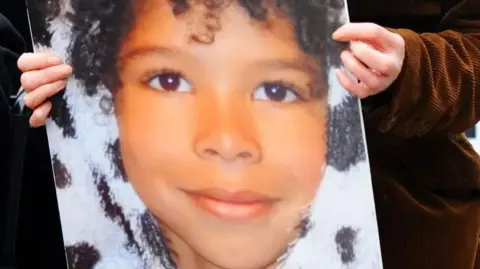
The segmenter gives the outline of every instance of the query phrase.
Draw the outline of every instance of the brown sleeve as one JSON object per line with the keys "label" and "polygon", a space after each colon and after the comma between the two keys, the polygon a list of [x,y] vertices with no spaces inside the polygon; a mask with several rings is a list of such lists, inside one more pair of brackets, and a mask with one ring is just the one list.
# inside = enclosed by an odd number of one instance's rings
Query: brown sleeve
{"label": "brown sleeve", "polygon": [[377,114],[375,118],[380,118],[379,131],[406,138],[434,132],[443,133],[461,133],[473,126],[480,120],[480,0],[464,0],[448,12],[441,25],[443,31],[438,33],[423,33],[419,34],[406,29],[393,29],[406,40],[406,56],[403,68],[398,78],[389,89],[392,97],[388,105],[379,109],[373,114]]}

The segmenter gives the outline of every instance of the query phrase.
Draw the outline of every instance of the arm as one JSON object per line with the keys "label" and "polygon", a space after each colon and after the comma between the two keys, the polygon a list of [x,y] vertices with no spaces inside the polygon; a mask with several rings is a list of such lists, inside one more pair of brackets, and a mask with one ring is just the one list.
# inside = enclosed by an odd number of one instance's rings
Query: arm
{"label": "arm", "polygon": [[402,71],[397,79],[388,90],[391,96],[389,105],[378,109],[373,113],[376,119],[380,116],[381,120],[379,126],[380,131],[392,133],[401,137],[420,136],[429,133],[461,133],[476,124],[480,119],[480,94],[480,0],[464,0],[452,9],[443,19],[441,25],[443,31],[437,34],[429,33],[418,34],[406,29],[398,29],[392,30],[400,35],[405,39],[406,49],[406,56]]}
{"label": "arm", "polygon": [[11,94],[15,94],[20,85],[20,73],[16,65],[16,62],[21,53],[23,53],[25,49],[25,45],[22,36],[17,31],[7,18],[0,14],[0,88],[3,88],[4,97],[8,99]]}

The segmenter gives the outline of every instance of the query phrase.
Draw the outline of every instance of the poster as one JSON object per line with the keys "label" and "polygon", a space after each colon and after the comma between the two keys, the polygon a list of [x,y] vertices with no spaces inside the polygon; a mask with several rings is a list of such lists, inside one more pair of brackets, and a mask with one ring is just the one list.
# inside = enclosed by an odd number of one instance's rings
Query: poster
{"label": "poster", "polygon": [[340,67],[339,54],[346,46],[330,39],[333,31],[348,20],[346,3],[341,0],[223,0],[27,0],[35,51],[54,51],[73,67],[74,73],[62,94],[52,98],[53,108],[47,127],[66,254],[69,269],[211,269],[277,269],[382,269],[374,202],[359,101],[348,94],[335,80],[334,71]]}

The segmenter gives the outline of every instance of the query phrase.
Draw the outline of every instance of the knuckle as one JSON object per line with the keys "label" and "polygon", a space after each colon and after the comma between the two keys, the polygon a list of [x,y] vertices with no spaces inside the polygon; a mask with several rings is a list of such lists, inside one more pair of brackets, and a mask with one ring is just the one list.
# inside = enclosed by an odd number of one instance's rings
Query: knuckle
{"label": "knuckle", "polygon": [[374,28],[375,26],[375,24],[371,22],[367,22],[369,23],[365,23],[366,30],[367,29],[369,29],[370,30]]}
{"label": "knuckle", "polygon": [[391,61],[385,61],[383,64],[379,65],[379,69],[381,70],[378,70],[379,72],[387,75],[392,73],[392,71],[394,71],[395,66],[393,62]]}
{"label": "knuckle", "polygon": [[378,38],[380,38],[382,35],[382,31],[383,29],[377,26],[378,27],[375,27],[373,31],[373,35]]}
{"label": "knuckle", "polygon": [[42,76],[45,81],[54,81],[58,75],[57,73],[58,73],[55,68],[48,68],[42,71]]}
{"label": "knuckle", "polygon": [[394,61],[392,65],[392,67],[393,71],[397,72],[397,73],[401,71],[402,70],[403,62],[401,61]]}
{"label": "knuckle", "polygon": [[368,92],[374,92],[376,91],[381,87],[382,83],[381,81],[377,80],[376,80],[369,85],[368,86]]}
{"label": "knuckle", "polygon": [[385,62],[383,66],[380,67],[384,70],[380,72],[382,72],[388,75],[393,75],[391,74],[398,73],[401,69],[401,64],[399,64],[397,60],[393,57],[392,58]]}
{"label": "knuckle", "polygon": [[404,49],[405,47],[405,42],[404,38],[400,35],[396,33],[392,33],[397,42],[396,42],[401,49]]}
{"label": "knuckle", "polygon": [[379,29],[378,25],[377,25],[373,23],[367,23],[366,25],[366,29],[372,34],[374,35],[375,34],[378,32],[378,27]]}
{"label": "knuckle", "polygon": [[376,24],[372,23],[369,23],[368,26],[368,30],[371,36],[375,38],[380,38],[382,36],[383,32],[384,29],[380,26]]}
{"label": "knuckle", "polygon": [[379,83],[377,78],[374,76],[366,76],[362,81],[368,89],[370,89],[375,88],[378,84]]}

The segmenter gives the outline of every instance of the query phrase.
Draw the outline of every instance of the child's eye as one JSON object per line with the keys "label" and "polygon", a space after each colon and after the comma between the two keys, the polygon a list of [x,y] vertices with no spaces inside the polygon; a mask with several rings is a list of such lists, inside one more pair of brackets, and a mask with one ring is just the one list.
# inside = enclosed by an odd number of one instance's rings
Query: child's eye
{"label": "child's eye", "polygon": [[260,87],[256,88],[253,94],[253,98],[259,100],[267,100],[277,102],[281,102],[290,103],[295,102],[299,100],[298,94],[296,90],[290,87],[286,86],[281,83],[263,83]]}
{"label": "child's eye", "polygon": [[178,73],[172,72],[164,72],[166,73],[159,74],[152,76],[148,82],[148,86],[154,89],[159,90],[173,92],[188,92],[192,90],[191,84]]}

